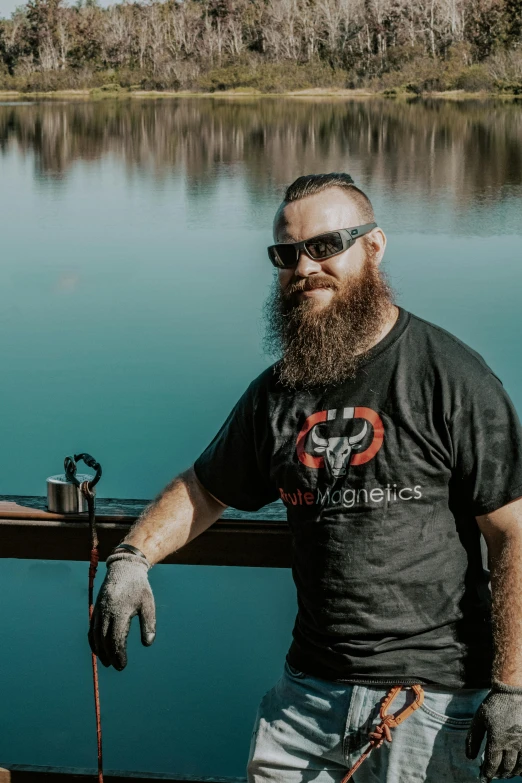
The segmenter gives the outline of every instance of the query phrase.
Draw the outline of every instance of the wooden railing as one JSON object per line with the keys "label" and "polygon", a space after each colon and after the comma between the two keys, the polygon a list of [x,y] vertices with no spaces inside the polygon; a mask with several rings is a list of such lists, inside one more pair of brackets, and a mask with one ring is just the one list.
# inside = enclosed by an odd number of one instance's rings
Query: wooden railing
{"label": "wooden railing", "polygon": [[[221,519],[205,532],[178,552],[167,557],[163,562],[169,564],[275,567],[289,567],[291,548],[290,535],[285,519],[285,511],[282,503],[274,503],[252,514],[227,508]],[[87,560],[90,552],[89,526],[85,515],[75,516],[50,513],[46,510],[46,498],[37,496],[4,496],[0,497],[0,558]],[[100,556],[104,560],[111,550],[121,541],[149,501],[137,500],[96,499],[96,516],[100,542]]]}
{"label": "wooden railing", "polygon": [[[281,503],[274,503],[252,514],[227,508],[220,520],[205,532],[178,552],[167,557],[162,563],[169,564],[240,566],[281,568],[290,566],[291,554],[291,541],[284,508]],[[0,497],[0,557],[11,558],[57,560],[88,560],[90,552],[89,525],[85,515],[73,516],[50,513],[46,510],[46,498],[37,496],[4,496]],[[113,548],[121,541],[149,501],[138,500],[96,499],[96,513],[101,559],[105,559]],[[0,757],[0,783],[94,783],[97,779],[93,771],[48,768],[19,765],[3,765]],[[137,780],[159,780],[178,783],[243,783],[242,779],[203,778],[197,781],[175,776],[130,772],[108,773],[107,778],[113,783],[130,783]]]}
{"label": "wooden railing", "polygon": [[[66,769],[36,766],[16,765],[9,765],[5,768],[0,768],[0,783],[97,783],[98,777],[93,771],[77,769]],[[163,783],[245,783],[245,778],[188,778],[181,776],[175,777],[159,773],[142,773],[117,771],[105,774],[108,783],[135,783],[139,781],[163,781]]]}

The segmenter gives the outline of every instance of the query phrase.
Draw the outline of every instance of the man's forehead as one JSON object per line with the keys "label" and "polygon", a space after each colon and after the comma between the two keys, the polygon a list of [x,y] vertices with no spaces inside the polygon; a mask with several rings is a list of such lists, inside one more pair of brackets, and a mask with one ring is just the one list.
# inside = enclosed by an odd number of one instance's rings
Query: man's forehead
{"label": "man's forehead", "polygon": [[299,241],[324,232],[357,225],[359,221],[357,207],[354,200],[347,194],[339,188],[331,188],[320,193],[286,204],[282,203],[275,217],[273,229],[275,241]]}

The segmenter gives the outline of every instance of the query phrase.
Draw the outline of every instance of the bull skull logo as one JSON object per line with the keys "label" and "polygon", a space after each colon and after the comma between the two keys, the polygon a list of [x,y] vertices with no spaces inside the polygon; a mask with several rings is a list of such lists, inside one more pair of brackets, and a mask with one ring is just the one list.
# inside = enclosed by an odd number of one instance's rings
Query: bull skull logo
{"label": "bull skull logo", "polygon": [[[334,478],[346,476],[349,466],[364,464],[373,458],[382,445],[384,437],[384,429],[382,421],[378,413],[368,407],[344,407],[342,416],[343,420],[352,420],[359,419],[363,421],[362,426],[352,435],[340,435],[323,437],[319,431],[319,426],[337,418],[337,409],[316,412],[308,416],[298,436],[296,449],[298,458],[305,466],[316,469],[322,468],[328,465]],[[373,437],[370,444],[362,451],[363,442],[366,436],[370,431],[370,426],[373,431]],[[306,451],[306,441],[310,433],[313,446],[313,452]]]}
{"label": "bull skull logo", "polygon": [[317,433],[317,425],[313,428],[311,433],[312,439],[315,445],[314,452],[319,454],[324,452],[324,458],[331,470],[332,474],[335,478],[346,475],[348,466],[353,450],[361,448],[361,442],[367,433],[368,425],[365,421],[361,432],[350,437],[343,436],[339,437],[322,438]]}

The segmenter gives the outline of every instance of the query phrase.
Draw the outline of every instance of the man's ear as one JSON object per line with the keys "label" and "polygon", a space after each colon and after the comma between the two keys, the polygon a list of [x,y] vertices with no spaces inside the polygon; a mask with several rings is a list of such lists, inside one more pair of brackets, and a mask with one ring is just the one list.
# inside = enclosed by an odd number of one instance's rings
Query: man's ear
{"label": "man's ear", "polygon": [[380,264],[384,255],[387,243],[387,239],[385,234],[381,228],[377,227],[371,233],[367,235],[367,241],[371,244],[375,254],[375,262],[378,266]]}

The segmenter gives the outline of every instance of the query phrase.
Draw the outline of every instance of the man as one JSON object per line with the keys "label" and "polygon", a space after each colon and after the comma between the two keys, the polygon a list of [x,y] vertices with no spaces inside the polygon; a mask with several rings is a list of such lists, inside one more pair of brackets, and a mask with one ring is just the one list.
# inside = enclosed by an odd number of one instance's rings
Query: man
{"label": "man", "polygon": [[[151,644],[155,634],[154,606],[147,569],[207,529],[228,505],[252,511],[281,497],[293,536],[293,572],[298,594],[298,614],[283,676],[261,701],[252,738],[248,772],[251,783],[339,783],[368,744],[368,734],[379,722],[379,707],[393,684],[404,685],[393,705],[394,712],[411,703],[414,683],[424,687],[424,703],[394,731],[393,742],[375,750],[353,775],[357,783],[462,782],[522,774],[522,434],[514,409],[500,383],[478,354],[445,331],[397,307],[379,267],[387,244],[384,233],[376,224],[370,201],[347,174],[302,176],[289,187],[274,220],[274,244],[268,253],[279,274],[268,308],[268,345],[281,350],[281,359],[251,383],[217,435],[195,464],[166,488],[108,560],[108,572],[98,598],[90,633],[91,645],[104,665],[126,666],[125,644],[131,616],[140,615],[143,644]],[[487,544],[492,577],[492,604],[481,555],[480,532]],[[481,773],[480,751],[484,735],[487,741]]]}

